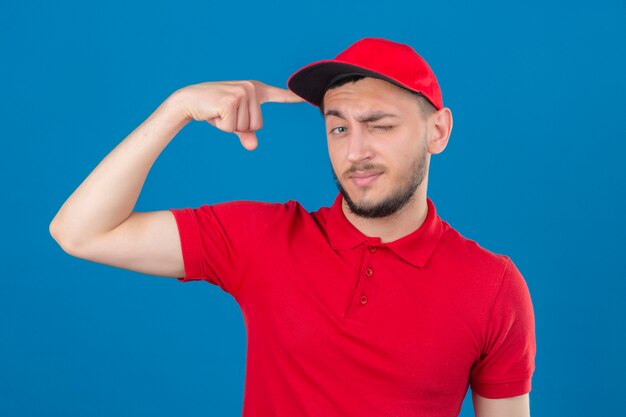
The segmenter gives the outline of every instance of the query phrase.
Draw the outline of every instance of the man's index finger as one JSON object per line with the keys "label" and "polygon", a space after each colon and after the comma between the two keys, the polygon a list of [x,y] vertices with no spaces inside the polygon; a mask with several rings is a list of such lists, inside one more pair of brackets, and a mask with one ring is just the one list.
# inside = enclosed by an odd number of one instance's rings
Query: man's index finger
{"label": "man's index finger", "polygon": [[260,87],[259,95],[261,103],[268,102],[294,103],[298,102],[302,102],[305,100],[289,90],[265,84],[260,83]]}

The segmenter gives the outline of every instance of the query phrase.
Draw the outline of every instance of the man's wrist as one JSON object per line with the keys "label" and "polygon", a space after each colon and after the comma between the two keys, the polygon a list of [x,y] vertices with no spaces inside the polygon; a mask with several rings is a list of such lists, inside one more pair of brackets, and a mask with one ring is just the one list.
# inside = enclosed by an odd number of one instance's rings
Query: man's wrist
{"label": "man's wrist", "polygon": [[185,89],[179,89],[172,93],[162,104],[163,109],[162,110],[168,119],[177,124],[182,124],[181,127],[194,119],[187,110],[185,95]]}

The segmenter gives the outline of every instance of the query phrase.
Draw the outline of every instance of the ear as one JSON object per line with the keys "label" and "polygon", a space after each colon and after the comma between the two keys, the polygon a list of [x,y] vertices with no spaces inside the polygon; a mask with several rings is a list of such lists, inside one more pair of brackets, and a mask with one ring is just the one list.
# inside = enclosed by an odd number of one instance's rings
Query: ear
{"label": "ear", "polygon": [[453,124],[452,114],[449,108],[445,107],[430,115],[428,119],[428,152],[432,154],[437,154],[443,151],[447,145],[451,132]]}

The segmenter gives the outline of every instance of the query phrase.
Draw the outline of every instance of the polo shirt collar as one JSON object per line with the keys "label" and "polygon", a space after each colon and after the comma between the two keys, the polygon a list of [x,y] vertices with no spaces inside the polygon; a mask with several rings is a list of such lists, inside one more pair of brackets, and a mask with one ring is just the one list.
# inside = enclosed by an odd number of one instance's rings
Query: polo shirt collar
{"label": "polo shirt collar", "polygon": [[422,225],[412,233],[392,242],[382,243],[379,237],[369,237],[365,235],[349,222],[342,210],[342,196],[339,192],[329,211],[328,218],[328,235],[331,246],[336,250],[345,250],[354,248],[367,242],[370,245],[389,248],[406,261],[418,267],[423,267],[431,256],[443,232],[444,227],[441,218],[437,215],[435,207],[431,199],[427,197],[428,213]]}

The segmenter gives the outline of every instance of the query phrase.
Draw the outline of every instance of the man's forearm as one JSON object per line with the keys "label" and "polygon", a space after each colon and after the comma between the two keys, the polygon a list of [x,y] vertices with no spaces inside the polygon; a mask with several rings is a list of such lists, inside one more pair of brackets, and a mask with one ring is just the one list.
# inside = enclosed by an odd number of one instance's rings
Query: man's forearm
{"label": "man's forearm", "polygon": [[65,246],[75,247],[91,237],[106,233],[115,228],[131,215],[151,167],[163,150],[189,120],[179,106],[176,92],[167,99],[139,126],[109,153],[80,185],[62,206],[50,225],[50,231],[57,241],[63,241]]}

